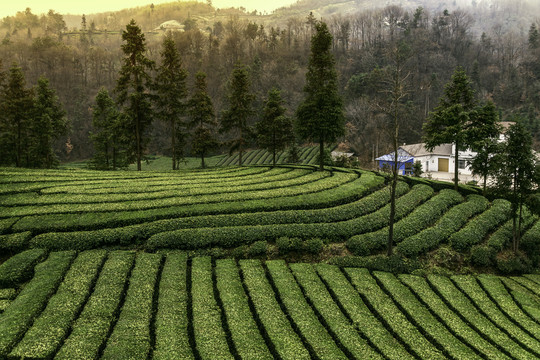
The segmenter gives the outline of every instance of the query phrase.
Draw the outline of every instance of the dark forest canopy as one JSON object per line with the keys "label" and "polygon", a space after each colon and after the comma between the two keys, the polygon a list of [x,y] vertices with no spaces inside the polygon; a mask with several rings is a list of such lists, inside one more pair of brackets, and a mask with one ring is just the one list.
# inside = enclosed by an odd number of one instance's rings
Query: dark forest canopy
{"label": "dark forest canopy", "polygon": [[[206,2],[177,2],[75,18],[51,11],[43,16],[34,15],[30,9],[3,19],[0,25],[0,56],[5,72],[15,61],[23,69],[27,84],[35,84],[41,76],[47,77],[62,103],[72,124],[69,136],[57,142],[57,151],[62,160],[89,158],[94,152],[89,136],[92,129],[92,109],[96,95],[102,87],[112,91],[116,84],[121,62],[122,30],[133,17],[145,33],[148,57],[159,65],[161,48],[166,32],[159,27],[168,20],[176,20],[181,29],[171,34],[188,74],[188,84],[193,83],[195,74],[200,70],[207,74],[207,90],[218,115],[226,107],[227,82],[237,62],[245,63],[249,69],[252,92],[257,96],[252,106],[257,110],[250,122],[259,120],[264,99],[270,88],[279,87],[290,117],[302,100],[313,28],[308,9],[314,9],[311,20],[325,20],[333,37],[332,51],[335,58],[340,92],[343,97],[348,132],[345,139],[350,147],[368,162],[374,155],[385,153],[389,144],[380,131],[384,121],[373,108],[374,94],[383,94],[382,72],[390,63],[388,51],[391,43],[400,40],[407,42],[414,55],[407,64],[411,83],[410,100],[413,111],[402,129],[400,142],[420,142],[425,117],[432,111],[456,67],[462,66],[470,78],[480,101],[493,100],[503,118],[517,114],[521,115],[525,126],[533,133],[536,149],[540,141],[540,42],[538,32],[539,25],[532,16],[535,4],[525,1],[448,1],[447,7],[426,5],[423,9],[419,1],[409,1],[406,8],[395,5],[378,8],[371,7],[373,1],[311,1],[301,0],[291,7],[279,9],[271,15],[247,13],[241,9],[216,10]],[[166,153],[170,135],[166,123],[157,121],[152,124],[148,151],[152,153]],[[62,146],[67,143],[74,148],[68,152]]]}

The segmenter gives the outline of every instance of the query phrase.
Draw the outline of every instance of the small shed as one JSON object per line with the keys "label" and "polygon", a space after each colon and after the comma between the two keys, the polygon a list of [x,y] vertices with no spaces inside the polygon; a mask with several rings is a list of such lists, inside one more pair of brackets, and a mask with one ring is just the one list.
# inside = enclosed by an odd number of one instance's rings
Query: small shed
{"label": "small shed", "polygon": [[[413,167],[414,161],[414,156],[400,147],[398,150],[398,160],[397,158],[398,173],[402,175],[408,175],[412,174]],[[377,158],[376,159],[381,170],[391,170],[395,163],[395,152],[390,153]]]}

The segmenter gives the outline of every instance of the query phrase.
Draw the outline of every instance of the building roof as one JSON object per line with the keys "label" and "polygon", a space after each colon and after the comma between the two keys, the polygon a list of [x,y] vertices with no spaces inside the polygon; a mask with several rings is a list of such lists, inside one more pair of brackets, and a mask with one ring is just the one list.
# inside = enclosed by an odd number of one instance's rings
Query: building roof
{"label": "building roof", "polygon": [[[398,150],[398,162],[399,162],[403,163],[411,160],[415,158],[411,155],[411,154],[404,150],[400,147]],[[393,162],[395,157],[394,151],[390,153],[382,156],[375,159],[375,160],[380,161],[388,161]]]}
{"label": "building roof", "polygon": [[166,21],[159,25],[155,30],[172,30],[183,31],[185,27],[186,26],[182,24],[176,20],[168,20],[170,21]]}
{"label": "building roof", "polygon": [[452,144],[444,144],[437,146],[431,151],[427,150],[424,143],[417,144],[405,145],[399,147],[411,155],[415,157],[433,155],[452,156]]}

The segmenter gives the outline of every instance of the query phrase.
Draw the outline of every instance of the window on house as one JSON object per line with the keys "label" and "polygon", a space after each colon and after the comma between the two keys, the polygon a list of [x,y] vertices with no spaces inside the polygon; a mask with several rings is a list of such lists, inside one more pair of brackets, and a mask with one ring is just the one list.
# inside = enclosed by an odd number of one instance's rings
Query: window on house
{"label": "window on house", "polygon": [[413,163],[411,162],[406,162],[405,165],[405,169],[404,174],[407,175],[412,175],[413,169]]}
{"label": "window on house", "polygon": [[466,160],[458,160],[458,168],[461,169],[465,169],[467,164]]}

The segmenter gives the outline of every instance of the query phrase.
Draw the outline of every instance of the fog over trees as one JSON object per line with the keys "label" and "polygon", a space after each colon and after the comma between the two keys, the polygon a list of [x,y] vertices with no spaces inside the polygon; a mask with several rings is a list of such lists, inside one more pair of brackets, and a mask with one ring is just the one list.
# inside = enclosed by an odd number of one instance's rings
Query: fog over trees
{"label": "fog over trees", "polygon": [[[411,110],[401,122],[399,143],[421,142],[423,123],[444,92],[444,86],[459,65],[464,69],[480,102],[493,101],[502,121],[517,114],[526,129],[532,133],[535,148],[540,144],[540,22],[533,16],[539,5],[532,1],[463,0],[427,2],[409,1],[402,7],[398,1],[390,1],[388,6],[376,8],[372,1],[358,1],[344,3],[337,1],[304,0],[266,16],[237,9],[215,10],[209,3],[181,2],[136,8],[112,13],[78,16],[64,16],[53,10],[39,17],[27,9],[0,21],[0,59],[2,66],[4,103],[10,68],[20,67],[28,90],[43,76],[55,91],[71,123],[70,132],[55,139],[54,150],[61,160],[88,159],[96,153],[89,134],[96,132],[92,124],[96,95],[105,88],[113,98],[122,64],[122,31],[133,18],[141,28],[146,40],[146,57],[160,67],[163,40],[167,33],[164,21],[175,20],[182,25],[169,34],[179,52],[183,69],[187,72],[186,84],[195,84],[195,73],[206,73],[206,91],[219,117],[229,106],[229,81],[237,63],[243,64],[248,75],[254,111],[246,122],[251,127],[263,116],[264,102],[271,88],[279,88],[288,116],[293,117],[304,96],[311,40],[316,20],[324,20],[333,38],[332,50],[338,77],[338,90],[343,98],[347,132],[342,140],[367,163],[375,156],[388,152],[391,147],[391,140],[380,135],[382,126],[380,112],[371,105],[374,95],[384,94],[384,72],[393,62],[388,50],[397,40],[406,43],[412,54],[405,70],[410,73],[408,99]],[[166,121],[153,121],[146,129],[147,152],[171,155],[171,123]],[[257,147],[256,136],[243,142],[243,148]],[[225,143],[232,140],[232,134],[222,133],[219,140]],[[201,153],[191,149],[191,143],[187,142],[185,154]],[[157,73],[155,68],[148,73],[155,80]]]}

